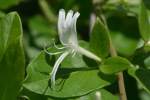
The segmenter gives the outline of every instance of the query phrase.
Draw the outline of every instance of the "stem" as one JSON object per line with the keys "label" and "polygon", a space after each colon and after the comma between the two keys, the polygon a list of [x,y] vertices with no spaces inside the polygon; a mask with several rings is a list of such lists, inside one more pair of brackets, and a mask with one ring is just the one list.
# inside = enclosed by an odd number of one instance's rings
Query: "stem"
{"label": "stem", "polygon": [[58,20],[57,19],[54,15],[50,8],[50,7],[46,1],[47,0],[40,0],[38,1],[42,11],[43,11],[44,14],[46,18],[47,18],[50,23],[54,23]]}
{"label": "stem", "polygon": [[120,99],[123,100],[127,100],[127,98],[125,88],[124,81],[123,72],[119,72],[118,75],[118,81],[120,94]]}
{"label": "stem", "polygon": [[[119,72],[117,76],[118,78],[118,82],[120,95],[120,100],[127,100],[127,98],[126,94],[124,81],[123,72]],[[118,56],[117,55],[117,53],[114,47],[113,46],[111,39],[110,40],[110,52],[112,57]]]}

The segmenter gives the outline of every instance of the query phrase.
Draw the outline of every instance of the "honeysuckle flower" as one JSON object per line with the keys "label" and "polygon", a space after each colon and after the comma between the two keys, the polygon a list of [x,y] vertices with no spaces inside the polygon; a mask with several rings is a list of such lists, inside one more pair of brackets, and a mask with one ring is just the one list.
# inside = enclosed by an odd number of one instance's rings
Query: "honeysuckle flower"
{"label": "honeysuckle flower", "polygon": [[[58,69],[58,68],[61,63],[65,58],[66,57],[70,54],[75,55],[77,53],[79,53],[88,57],[92,59],[96,60],[100,62],[101,60],[101,59],[89,51],[88,51],[85,49],[79,46],[77,38],[76,23],[79,16],[80,15],[79,12],[76,12],[75,15],[71,9],[66,15],[64,9],[61,9],[60,11],[59,9],[58,25],[58,33],[60,41],[63,46],[64,47],[59,48],[55,46],[56,48],[60,49],[64,49],[63,52],[64,53],[60,52],[54,54],[63,53],[61,55],[57,60],[55,63],[53,68],[50,74],[51,76],[51,85],[54,86],[55,86],[55,79],[56,73]],[[51,54],[50,52],[49,54]]]}

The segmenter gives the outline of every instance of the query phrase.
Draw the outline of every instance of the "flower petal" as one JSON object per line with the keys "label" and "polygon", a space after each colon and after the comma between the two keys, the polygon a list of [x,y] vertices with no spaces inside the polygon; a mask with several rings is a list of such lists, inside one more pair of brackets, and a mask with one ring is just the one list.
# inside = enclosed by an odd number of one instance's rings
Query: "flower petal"
{"label": "flower petal", "polygon": [[59,11],[58,22],[58,32],[60,40],[62,44],[64,43],[64,39],[63,38],[65,37],[63,37],[66,30],[65,25],[65,10],[64,9],[60,9]]}
{"label": "flower petal", "polygon": [[72,45],[77,47],[78,45],[77,34],[76,27],[76,23],[78,18],[80,14],[79,12],[76,12],[73,17],[72,19],[71,26],[71,31],[70,35],[69,42],[71,42]]}
{"label": "flower petal", "polygon": [[71,28],[72,19],[73,15],[73,11],[71,10],[69,10],[69,12],[67,14],[65,22],[65,27],[69,29],[70,26]]}
{"label": "flower petal", "polygon": [[58,26],[59,38],[61,42],[64,46],[69,45],[70,45],[75,48],[78,46],[77,37],[76,25],[77,19],[78,18],[80,14],[77,12],[73,15],[73,11],[71,10],[67,13],[66,18],[65,20],[65,12],[62,8],[59,12]]}

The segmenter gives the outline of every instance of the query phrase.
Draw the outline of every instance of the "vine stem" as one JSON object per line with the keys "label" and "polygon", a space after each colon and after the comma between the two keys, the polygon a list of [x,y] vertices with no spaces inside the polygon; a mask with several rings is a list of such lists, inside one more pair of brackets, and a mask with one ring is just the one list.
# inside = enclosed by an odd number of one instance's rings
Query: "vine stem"
{"label": "vine stem", "polygon": [[45,1],[47,0],[38,0],[39,5],[42,11],[47,19],[50,23],[54,23],[58,20],[57,19],[51,10],[50,5],[47,5],[49,4]]}
{"label": "vine stem", "polygon": [[[127,98],[126,94],[124,81],[123,72],[119,72],[117,76],[118,80],[119,92],[120,96],[120,100],[127,100]],[[117,53],[112,43],[111,38],[110,40],[110,52],[112,57],[116,57],[117,55]]]}

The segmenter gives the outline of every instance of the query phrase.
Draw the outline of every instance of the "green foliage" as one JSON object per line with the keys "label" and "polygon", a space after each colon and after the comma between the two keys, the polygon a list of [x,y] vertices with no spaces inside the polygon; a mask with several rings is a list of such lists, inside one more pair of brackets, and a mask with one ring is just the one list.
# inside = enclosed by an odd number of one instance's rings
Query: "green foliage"
{"label": "green foliage", "polygon": [[34,41],[37,46],[40,47],[41,47],[45,44],[49,44],[52,42],[49,40],[55,39],[56,34],[57,30],[56,29],[53,25],[49,25],[49,23],[41,16],[40,15],[32,17],[29,21],[29,25],[30,31],[32,34],[35,41]]}
{"label": "green foliage", "polygon": [[101,22],[99,18],[97,18],[96,22],[93,29],[91,33],[90,42],[91,51],[92,51],[100,57],[102,57],[103,58],[108,56],[109,52],[109,38],[108,34],[109,34],[107,29],[105,25]]}
{"label": "green foliage", "polygon": [[138,21],[139,19],[139,27],[142,38],[146,41],[149,41],[150,39],[150,26],[149,19],[148,15],[147,10],[143,2],[142,2],[140,7],[140,11]]}
{"label": "green foliage", "polygon": [[113,44],[114,42],[115,47],[118,52],[118,53],[129,56],[133,54],[136,50],[138,42],[138,40],[134,39],[131,38],[126,36],[120,32],[113,32],[111,33]]}
{"label": "green foliage", "polygon": [[101,89],[96,91],[95,91],[86,95],[80,97],[70,98],[72,99],[68,98],[63,99],[55,98],[50,98],[47,100],[95,100],[100,98],[96,97],[97,96],[96,93],[99,94],[100,93],[102,99],[103,97],[103,100],[110,100],[108,99],[114,100],[118,100],[118,97],[113,95],[109,92],[103,89]]}
{"label": "green foliage", "polygon": [[27,69],[27,77],[23,85],[23,86],[29,90],[39,94],[41,94],[56,97],[72,97],[84,95],[97,89],[102,88],[109,85],[114,81],[115,77],[113,76],[105,75],[99,72],[98,70],[86,68],[72,68],[71,65],[69,69],[65,68],[63,68],[59,69],[58,74],[57,72],[56,86],[54,91],[51,87],[50,81],[50,77],[49,73],[50,73],[52,68],[50,62],[54,59],[49,59],[52,57],[50,57],[43,52],[41,52],[29,65]]}
{"label": "green foliage", "polygon": [[150,68],[150,56],[148,57],[144,60],[144,63],[147,68]]}
{"label": "green foliage", "polygon": [[[119,100],[119,92],[120,86],[118,86],[118,72],[123,72],[126,87],[128,100],[132,100],[135,96],[139,100],[150,100],[150,79],[149,81],[150,72],[150,5],[149,0],[0,0],[0,100]],[[64,9],[67,15],[68,10],[78,11],[80,15],[76,24],[78,36],[78,42],[79,46],[87,50],[80,49],[71,44],[67,45],[61,43],[57,28],[58,12],[60,9]],[[69,50],[69,54],[61,63],[56,74],[56,83],[54,87],[51,86],[52,70],[62,52]],[[112,58],[112,54],[116,51],[118,56]],[[67,34],[64,31],[64,35],[70,34],[71,28]],[[99,60],[95,61],[94,58]],[[19,16],[19,15],[21,16],[21,21]],[[75,40],[75,37],[71,38]],[[22,44],[22,38],[24,39]],[[93,25],[93,29],[91,29]],[[11,11],[18,11],[14,12]]]}
{"label": "green foliage", "polygon": [[142,87],[144,89],[149,93],[150,93],[150,79],[149,81],[150,70],[139,68],[140,69],[132,68],[130,69],[129,69],[128,73],[136,79]]}
{"label": "green foliage", "polygon": [[24,65],[24,56],[22,42],[22,27],[19,15],[15,12],[13,12],[8,14],[0,20],[0,81],[1,79],[0,86],[0,100],[16,100],[17,97],[21,86],[22,81],[24,78],[24,72],[25,74]]}
{"label": "green foliage", "polygon": [[5,9],[10,7],[11,6],[18,4],[21,0],[0,0],[0,9]]}
{"label": "green foliage", "polygon": [[100,65],[100,70],[104,73],[108,74],[112,74],[120,72],[128,68],[132,67],[132,65],[127,59],[120,57],[111,57],[107,59],[102,63],[101,67]]}

